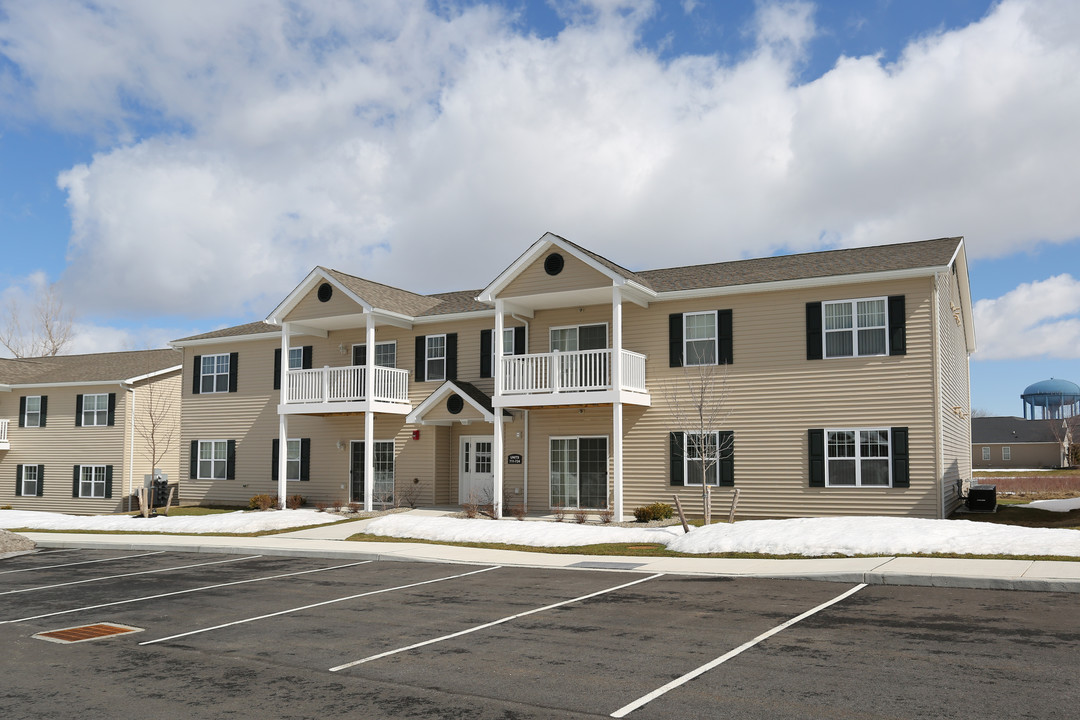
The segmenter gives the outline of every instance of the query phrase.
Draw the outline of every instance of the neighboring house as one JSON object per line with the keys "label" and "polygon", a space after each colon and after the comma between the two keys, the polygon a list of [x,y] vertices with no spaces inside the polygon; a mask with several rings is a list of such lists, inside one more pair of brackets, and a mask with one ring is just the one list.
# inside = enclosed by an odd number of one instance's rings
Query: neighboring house
{"label": "neighboring house", "polygon": [[1056,468],[1068,465],[1069,450],[1071,439],[1068,423],[1062,419],[1047,419],[1029,420],[1017,417],[975,417],[971,419],[972,431],[972,466],[977,469],[990,468],[996,469],[1013,468]]}
{"label": "neighboring house", "polygon": [[181,355],[173,349],[0,360],[0,504],[23,510],[43,510],[74,513],[108,513],[127,509],[126,497],[143,484],[143,475],[152,472],[150,445],[156,446],[157,464],[172,480],[178,479]]}
{"label": "neighboring house", "polygon": [[[555,507],[611,510],[618,519],[637,506],[678,496],[690,513],[701,514],[701,483],[716,485],[716,506],[726,508],[730,487],[740,488],[740,517],[776,517],[863,514],[945,517],[958,504],[957,483],[970,477],[968,357],[975,347],[964,242],[958,238],[646,271],[631,272],[561,237],[546,233],[483,290],[421,295],[317,266],[263,322],[174,341],[184,351],[183,416],[184,499],[241,505],[256,493],[302,494],[310,501],[355,501],[370,506],[395,500],[443,505],[495,498],[545,514]],[[675,421],[675,406],[691,402],[685,385],[703,372],[711,374],[706,395],[724,394],[724,421],[699,438],[695,427]]]}

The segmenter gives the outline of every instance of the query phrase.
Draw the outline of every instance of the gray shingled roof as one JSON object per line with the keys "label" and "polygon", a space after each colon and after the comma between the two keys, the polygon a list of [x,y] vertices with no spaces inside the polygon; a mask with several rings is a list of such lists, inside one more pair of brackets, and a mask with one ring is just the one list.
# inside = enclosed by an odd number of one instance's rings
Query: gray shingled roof
{"label": "gray shingled roof", "polygon": [[1050,423],[1062,421],[1036,420],[1026,420],[1019,417],[1005,416],[1003,417],[975,417],[971,419],[972,435],[973,444],[983,443],[994,444],[1025,443],[1053,443],[1057,441]]}
{"label": "gray shingled roof", "polygon": [[414,317],[423,315],[439,302],[437,299],[350,275],[330,268],[319,267],[325,272],[335,279],[352,292],[374,307]]}
{"label": "gray shingled roof", "polygon": [[122,352],[15,359],[3,359],[0,363],[0,383],[10,385],[47,384],[74,382],[117,382],[177,366],[182,363],[182,353],[172,349]]}
{"label": "gray shingled roof", "polygon": [[643,286],[650,289],[654,289],[650,281],[640,273],[633,272],[581,246],[558,235],[551,233],[553,235],[618,275],[624,278],[633,280]]}
{"label": "gray shingled roof", "polygon": [[181,342],[210,339],[234,337],[267,333],[280,333],[281,327],[262,322],[254,322],[235,326],[229,327],[180,339],[173,342]]}

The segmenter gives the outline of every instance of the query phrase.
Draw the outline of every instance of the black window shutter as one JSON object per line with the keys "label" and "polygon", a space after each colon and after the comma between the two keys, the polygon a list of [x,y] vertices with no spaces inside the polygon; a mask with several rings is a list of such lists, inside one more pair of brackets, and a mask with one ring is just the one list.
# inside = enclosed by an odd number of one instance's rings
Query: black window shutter
{"label": "black window shutter", "polygon": [[115,420],[116,398],[116,393],[109,393],[108,399],[108,403],[107,426],[115,426]]}
{"label": "black window shutter", "polygon": [[825,487],[825,431],[821,429],[810,429],[808,433],[809,447],[809,487]]}
{"label": "black window shutter", "polygon": [[235,450],[236,440],[227,440],[227,469],[226,473],[227,479],[235,479]]}
{"label": "black window shutter", "polygon": [[717,311],[717,327],[719,355],[718,360],[719,364],[733,364],[733,319],[732,310],[727,309]]}
{"label": "black window shutter", "polygon": [[310,447],[311,443],[310,438],[303,438],[300,442],[300,481],[309,481],[310,477]]}
{"label": "black window shutter", "polygon": [[105,470],[105,498],[110,499],[112,498],[113,465],[106,465]]}
{"label": "black window shutter", "polygon": [[17,497],[22,495],[22,488],[23,466],[22,464],[16,464],[16,485],[15,494]]}
{"label": "black window shutter", "polygon": [[718,466],[718,482],[719,486],[733,487],[735,485],[734,474],[734,450],[733,431],[720,431],[718,434],[718,445],[720,454]]}
{"label": "black window shutter", "polygon": [[278,482],[279,468],[279,460],[280,442],[278,438],[274,438],[272,441],[272,452],[271,477],[274,482]]}
{"label": "black window shutter", "polygon": [[80,465],[73,465],[73,480],[72,497],[77,498],[80,496],[79,490],[80,488]]}
{"label": "black window shutter", "polygon": [[806,322],[807,360],[822,360],[822,304],[819,302],[806,303]]}
{"label": "black window shutter", "polygon": [[415,342],[415,373],[417,382],[424,382],[426,378],[426,336],[417,336]]}
{"label": "black window shutter", "polygon": [[685,486],[684,475],[683,448],[684,433],[680,432],[670,432],[669,437],[670,477],[670,486]]}
{"label": "black window shutter", "polygon": [[523,326],[514,327],[514,332],[513,351],[514,355],[522,355],[526,354],[526,328]]}
{"label": "black window shutter", "polygon": [[281,366],[282,348],[275,348],[274,353],[273,390],[280,390],[281,382]]}
{"label": "black window shutter", "polygon": [[19,409],[18,427],[25,427],[25,422],[26,402],[27,398],[24,396],[20,396]]}
{"label": "black window shutter", "polygon": [[36,494],[39,497],[43,497],[44,473],[44,465],[42,464],[37,466],[38,470],[38,476]]}
{"label": "black window shutter", "polygon": [[489,378],[493,377],[492,352],[493,354],[492,341],[493,331],[488,329],[481,330],[480,341],[480,378]]}
{"label": "black window shutter", "polygon": [[303,346],[302,353],[302,369],[311,369],[313,364],[313,346]]}
{"label": "black window shutter", "polygon": [[232,393],[237,391],[238,382],[238,352],[233,352],[229,354],[229,385],[228,392]]}
{"label": "black window shutter", "polygon": [[83,398],[83,394],[77,394],[76,397],[75,422],[75,427],[82,427],[82,418]]}
{"label": "black window shutter", "polygon": [[450,380],[457,380],[457,333],[448,333],[446,336],[446,370],[445,379]]}
{"label": "black window shutter", "polygon": [[189,467],[189,479],[197,479],[198,475],[198,463],[199,459],[198,455],[199,449],[199,442],[196,440],[192,440],[190,444]]}
{"label": "black window shutter", "polygon": [[367,356],[367,351],[366,345],[357,345],[353,347],[353,366],[366,366]]}
{"label": "black window shutter", "polygon": [[908,427],[891,427],[892,442],[893,488],[909,488],[909,473],[908,432]]}
{"label": "black window shutter", "polygon": [[681,313],[669,314],[669,367],[683,367],[683,316]]}
{"label": "black window shutter", "polygon": [[47,415],[47,396],[41,396],[40,403],[40,408],[39,427],[46,427]]}
{"label": "black window shutter", "polygon": [[890,355],[906,355],[906,320],[905,295],[888,297],[888,315]]}
{"label": "black window shutter", "polygon": [[194,355],[192,394],[199,394],[201,390],[201,373],[202,363],[201,365],[202,356]]}

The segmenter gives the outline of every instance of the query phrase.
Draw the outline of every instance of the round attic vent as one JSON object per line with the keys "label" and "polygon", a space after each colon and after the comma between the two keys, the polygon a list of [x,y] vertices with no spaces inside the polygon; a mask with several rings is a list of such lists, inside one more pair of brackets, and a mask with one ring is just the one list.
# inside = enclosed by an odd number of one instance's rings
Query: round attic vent
{"label": "round attic vent", "polygon": [[550,253],[545,259],[544,264],[544,268],[547,274],[553,276],[557,275],[564,269],[564,258],[558,253]]}
{"label": "round attic vent", "polygon": [[318,300],[321,302],[327,302],[331,299],[333,292],[333,287],[328,283],[324,283],[319,286],[317,294]]}
{"label": "round attic vent", "polygon": [[447,400],[446,407],[448,412],[455,415],[460,413],[463,409],[464,405],[463,399],[457,394],[450,396]]}

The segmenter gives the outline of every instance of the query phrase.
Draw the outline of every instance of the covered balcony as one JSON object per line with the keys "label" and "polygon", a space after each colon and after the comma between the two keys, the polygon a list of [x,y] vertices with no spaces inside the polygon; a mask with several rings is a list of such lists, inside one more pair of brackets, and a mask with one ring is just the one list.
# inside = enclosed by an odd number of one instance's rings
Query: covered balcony
{"label": "covered balcony", "polygon": [[374,366],[373,388],[370,400],[366,395],[366,369],[365,365],[308,369],[292,369],[287,371],[283,411],[290,414],[305,413],[333,413],[373,411],[406,414],[411,411],[408,395],[408,370]]}
{"label": "covered balcony", "polygon": [[612,361],[616,354],[615,350],[609,348],[596,350],[561,351],[501,357],[501,382],[498,395],[503,406],[536,406],[562,404],[588,404],[622,402],[648,406],[650,401],[645,382],[645,355],[624,349],[617,352],[621,362],[619,387],[613,387]]}

